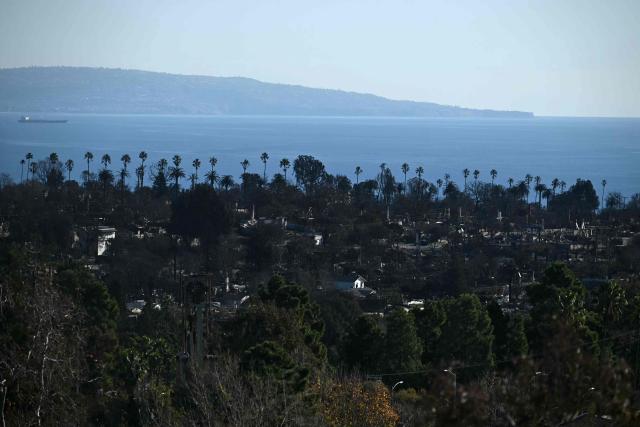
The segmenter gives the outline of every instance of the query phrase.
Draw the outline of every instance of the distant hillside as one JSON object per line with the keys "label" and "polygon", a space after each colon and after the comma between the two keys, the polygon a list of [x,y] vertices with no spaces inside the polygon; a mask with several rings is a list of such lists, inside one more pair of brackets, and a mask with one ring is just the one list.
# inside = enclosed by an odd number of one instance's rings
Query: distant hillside
{"label": "distant hillside", "polygon": [[30,67],[0,70],[0,111],[10,111],[34,113],[42,112],[93,113],[131,113],[237,115],[315,115],[360,116],[475,117],[532,117],[532,113],[512,111],[477,110],[424,102],[396,101],[373,95],[289,85],[266,83],[246,78],[237,78],[179,75],[131,70],[70,67]]}

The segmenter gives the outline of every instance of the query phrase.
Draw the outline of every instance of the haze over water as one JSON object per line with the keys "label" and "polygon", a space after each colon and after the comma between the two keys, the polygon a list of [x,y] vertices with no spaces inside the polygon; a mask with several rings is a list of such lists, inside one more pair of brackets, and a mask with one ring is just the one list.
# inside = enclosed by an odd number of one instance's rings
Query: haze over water
{"label": "haze over water", "polygon": [[240,163],[245,157],[252,163],[248,171],[262,174],[263,166],[258,157],[265,151],[271,156],[266,169],[269,177],[278,171],[279,159],[286,157],[293,161],[299,154],[310,154],[321,160],[331,174],[343,174],[355,181],[353,170],[358,164],[365,170],[360,180],[374,177],[383,161],[388,164],[399,182],[403,179],[400,167],[403,162],[408,162],[413,172],[418,165],[425,167],[426,180],[433,181],[447,173],[461,186],[463,168],[481,170],[480,180],[490,181],[489,171],[494,168],[498,171],[497,182],[505,185],[510,176],[517,182],[527,174],[540,175],[547,186],[556,177],[570,185],[578,178],[591,179],[600,195],[602,178],[608,181],[606,192],[618,191],[627,196],[640,191],[640,119],[606,118],[462,119],[245,116],[70,115],[33,115],[37,118],[69,118],[67,124],[20,124],[16,113],[2,113],[0,117],[0,171],[10,173],[16,180],[20,178],[20,160],[29,151],[39,160],[56,151],[63,161],[71,157],[75,163],[74,176],[78,177],[86,165],[82,156],[87,150],[94,153],[93,172],[100,167],[99,160],[103,153],[109,153],[113,159],[112,169],[119,169],[119,157],[126,152],[133,158],[134,170],[139,150],[148,151],[150,164],[165,156],[169,161],[174,154],[181,154],[186,172],[191,173],[191,161],[199,157],[206,171],[210,155],[218,157],[218,174],[232,174],[237,181],[242,171]]}

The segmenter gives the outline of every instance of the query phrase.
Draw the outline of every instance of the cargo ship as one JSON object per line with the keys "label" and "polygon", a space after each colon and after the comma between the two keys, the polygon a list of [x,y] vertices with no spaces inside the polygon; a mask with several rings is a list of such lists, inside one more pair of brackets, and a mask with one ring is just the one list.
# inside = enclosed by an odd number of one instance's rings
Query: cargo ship
{"label": "cargo ship", "polygon": [[52,120],[38,119],[34,119],[29,116],[22,116],[18,121],[18,122],[23,123],[67,123],[68,120]]}

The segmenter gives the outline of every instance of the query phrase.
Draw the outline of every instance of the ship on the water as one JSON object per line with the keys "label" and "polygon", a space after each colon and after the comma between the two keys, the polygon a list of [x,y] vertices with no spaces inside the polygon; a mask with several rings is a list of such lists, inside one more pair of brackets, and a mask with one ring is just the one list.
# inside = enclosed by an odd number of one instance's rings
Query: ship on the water
{"label": "ship on the water", "polygon": [[18,121],[18,122],[23,123],[66,123],[69,121],[67,120],[56,120],[36,119],[32,118],[29,116],[22,116]]}

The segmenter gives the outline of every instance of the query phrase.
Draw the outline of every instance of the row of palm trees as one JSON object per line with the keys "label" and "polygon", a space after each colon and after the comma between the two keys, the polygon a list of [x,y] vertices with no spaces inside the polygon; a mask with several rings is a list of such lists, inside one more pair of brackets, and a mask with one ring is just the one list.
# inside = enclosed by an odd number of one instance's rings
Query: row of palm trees
{"label": "row of palm trees", "polygon": [[[542,183],[542,177],[526,174],[523,180],[519,181],[516,185],[527,198],[528,203],[532,182],[538,203],[541,204],[543,198],[547,199],[555,197],[557,189],[564,193],[567,184],[555,177],[549,187]],[[160,159],[156,165],[156,174],[161,173],[172,181],[178,189],[181,178],[186,178],[186,173],[182,166],[182,157],[174,154],[171,167],[166,159]],[[218,162],[217,158],[212,156],[209,160],[210,169],[205,173],[205,179],[212,186],[219,184],[224,187],[228,188],[233,185],[233,178],[229,175],[220,177],[215,168]],[[34,162],[32,153],[27,153],[21,161],[21,180],[22,182],[26,165],[27,180],[34,178],[38,165]],[[145,151],[141,151],[138,156],[140,163],[135,170],[137,188],[144,186],[144,182],[148,155]],[[113,182],[113,176],[109,168],[112,160],[109,154],[104,154],[101,158],[101,163],[103,167],[98,176],[101,182]],[[51,166],[63,168],[67,171],[68,179],[71,180],[71,173],[74,168],[74,162],[71,158],[61,164],[58,156],[55,152],[50,154],[48,160]],[[132,160],[129,154],[123,154],[120,159],[123,166],[119,173],[121,185],[124,187],[129,176],[128,166]],[[465,192],[469,191],[468,178],[472,173],[476,186],[481,173],[477,168],[472,172],[466,167],[462,172]],[[199,171],[202,166],[201,160],[197,158],[192,161],[194,172],[188,177],[193,188],[199,181]],[[91,163],[94,159],[94,153],[87,152],[83,155],[87,165],[84,175],[85,181],[91,180]],[[266,175],[269,153],[263,152],[260,156],[260,160],[263,164],[263,181],[267,181]],[[438,177],[436,184],[438,191],[443,185],[447,187],[451,181],[451,174],[445,173],[444,180]],[[286,158],[282,158],[279,163],[286,181],[287,173],[292,163]],[[401,170],[404,176],[404,186],[405,192],[407,187],[407,175],[411,169],[407,162],[401,164]],[[416,177],[420,183],[425,170],[422,166],[417,166],[415,170]],[[244,175],[251,164],[249,159],[245,159],[240,163]],[[495,180],[498,175],[497,169],[491,169],[489,173],[491,177],[491,186],[495,185]],[[364,171],[360,166],[356,166],[354,173],[356,178],[356,184],[359,184],[359,177]],[[380,165],[381,170],[380,179],[384,176],[387,166],[385,162]],[[507,182],[510,189],[514,186],[515,180],[509,176]],[[604,202],[604,192],[607,184],[606,180],[602,180],[602,198]]]}
{"label": "row of palm trees", "polygon": [[[531,184],[534,183],[534,190],[536,194],[536,199],[541,205],[542,198],[549,199],[555,196],[558,189],[564,193],[567,183],[554,177],[549,188],[542,183],[542,179],[539,175],[534,177],[530,174],[526,174],[523,180],[516,184],[520,189],[519,193],[527,196],[527,203],[529,200],[528,195],[530,194]],[[481,173],[477,168],[472,172],[466,167],[462,172],[464,183],[464,191],[467,192],[471,189],[468,183],[468,178],[472,173],[476,187]],[[444,179],[438,178],[435,183],[438,190],[443,186],[447,187],[451,181],[451,174],[445,173]],[[407,175],[411,170],[408,163],[401,164],[401,170],[404,176],[404,186],[405,192],[407,187]],[[415,168],[416,179],[421,183],[424,169],[421,165]],[[499,172],[495,169],[491,169],[489,173],[491,180],[491,185],[494,186]],[[356,184],[359,184],[359,177],[364,171],[360,166],[356,166],[354,173],[356,178]],[[507,181],[510,190],[514,186],[515,180],[510,176]],[[604,189],[606,185],[606,180],[602,180],[602,192],[604,200]],[[383,163],[380,165],[381,171],[385,170],[387,164]]]}

